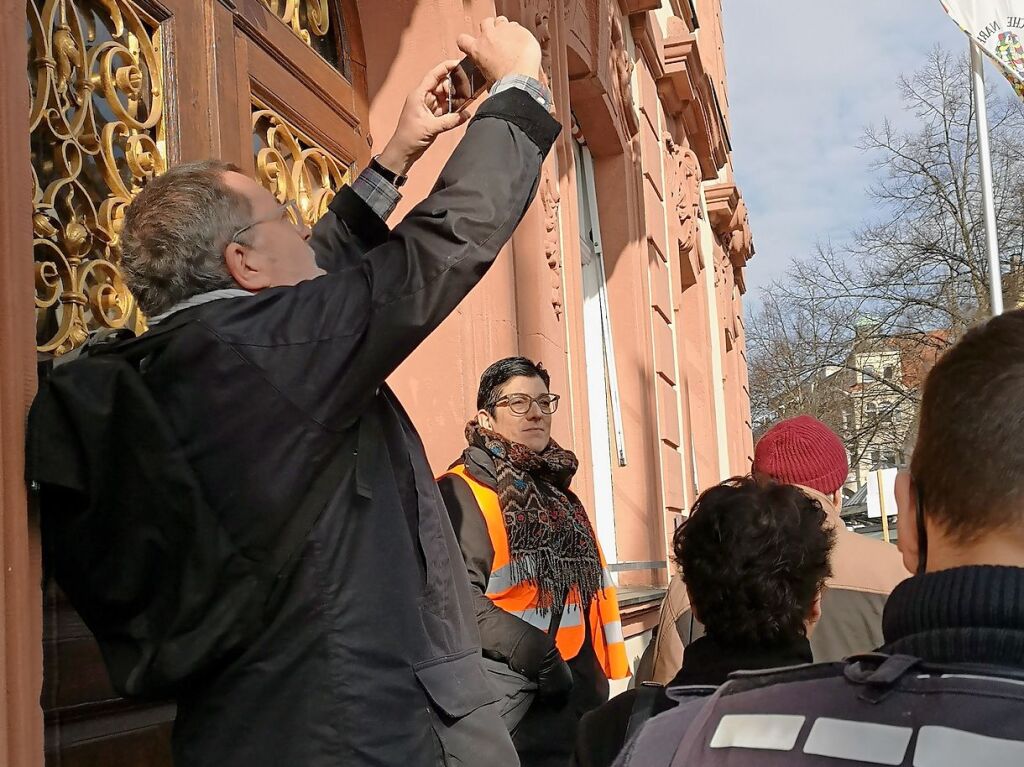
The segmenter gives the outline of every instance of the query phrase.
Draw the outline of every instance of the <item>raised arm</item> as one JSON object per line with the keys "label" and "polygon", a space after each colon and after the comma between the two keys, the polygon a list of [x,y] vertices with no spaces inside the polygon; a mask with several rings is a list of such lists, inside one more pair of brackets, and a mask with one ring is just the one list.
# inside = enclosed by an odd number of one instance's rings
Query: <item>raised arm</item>
{"label": "raised arm", "polygon": [[[458,147],[444,167],[431,194],[404,218],[382,244],[366,252],[358,265],[307,281],[265,297],[269,334],[277,340],[264,351],[256,342],[238,344],[249,358],[272,373],[275,384],[320,419],[338,425],[356,418],[389,375],[453,310],[484,275],[521,220],[536,192],[542,162],[561,129],[535,94],[523,87],[509,87],[482,103]],[[539,45],[529,32],[507,21],[492,25],[480,38],[460,38],[460,45],[479,58],[476,63],[486,72],[489,66],[536,83],[540,59]],[[272,353],[275,365],[264,364],[263,358]]]}

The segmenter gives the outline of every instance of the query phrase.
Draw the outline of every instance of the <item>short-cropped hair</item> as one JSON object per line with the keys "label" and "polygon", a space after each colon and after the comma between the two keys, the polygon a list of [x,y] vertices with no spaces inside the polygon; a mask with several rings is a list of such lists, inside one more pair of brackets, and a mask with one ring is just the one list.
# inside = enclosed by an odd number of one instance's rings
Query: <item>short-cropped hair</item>
{"label": "short-cropped hair", "polygon": [[830,556],[835,537],[820,503],[795,487],[751,478],[733,478],[705,491],[694,504],[690,514],[673,536],[673,550],[690,596],[692,607],[709,637],[728,644],[768,646],[793,641],[806,634],[805,622],[817,597],[831,573]]}
{"label": "short-cropped hair", "polygon": [[494,401],[499,398],[502,387],[513,378],[520,377],[537,377],[544,383],[545,387],[550,387],[550,375],[540,363],[535,363],[527,358],[518,356],[505,358],[492,364],[482,373],[478,390],[477,405],[477,410],[486,410],[494,414]]}
{"label": "short-cropped hair", "polygon": [[240,170],[232,164],[211,160],[179,165],[148,182],[127,209],[121,239],[123,270],[126,282],[145,314],[152,316],[162,314],[178,303],[197,294],[236,286],[224,261],[223,252],[234,232],[251,223],[252,210],[248,199],[225,185],[224,173]]}
{"label": "short-cropped hair", "polygon": [[1024,525],[1024,454],[1020,443],[1024,432],[1024,310],[1015,310],[991,319],[970,331],[941,357],[926,378],[920,410],[920,421],[910,469],[924,503],[924,513],[956,540],[966,544],[986,533]]}

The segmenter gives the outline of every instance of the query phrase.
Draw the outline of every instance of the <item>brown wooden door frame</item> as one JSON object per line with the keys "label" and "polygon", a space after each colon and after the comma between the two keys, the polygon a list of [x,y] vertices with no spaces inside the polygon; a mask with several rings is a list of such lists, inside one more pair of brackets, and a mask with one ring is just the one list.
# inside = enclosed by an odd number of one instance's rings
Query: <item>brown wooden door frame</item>
{"label": "brown wooden door frame", "polygon": [[24,474],[24,420],[36,386],[32,245],[32,175],[28,127],[29,93],[26,83],[27,40],[25,36],[25,6],[19,2],[0,3],[0,156],[4,161],[4,184],[0,196],[0,371],[0,688],[7,693],[0,697],[0,763],[20,767],[42,767],[43,727],[39,699],[42,677],[41,608],[39,551],[36,527],[29,519]]}

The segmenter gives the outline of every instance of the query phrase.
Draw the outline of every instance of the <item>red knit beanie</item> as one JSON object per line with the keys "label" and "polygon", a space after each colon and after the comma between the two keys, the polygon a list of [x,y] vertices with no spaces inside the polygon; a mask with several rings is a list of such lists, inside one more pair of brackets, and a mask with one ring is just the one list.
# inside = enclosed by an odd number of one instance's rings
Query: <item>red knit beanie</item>
{"label": "red knit beanie", "polygon": [[848,458],[844,445],[836,434],[822,422],[808,415],[801,416],[781,421],[764,434],[755,447],[753,469],[754,475],[767,475],[779,483],[803,485],[830,496],[845,483],[849,470]]}

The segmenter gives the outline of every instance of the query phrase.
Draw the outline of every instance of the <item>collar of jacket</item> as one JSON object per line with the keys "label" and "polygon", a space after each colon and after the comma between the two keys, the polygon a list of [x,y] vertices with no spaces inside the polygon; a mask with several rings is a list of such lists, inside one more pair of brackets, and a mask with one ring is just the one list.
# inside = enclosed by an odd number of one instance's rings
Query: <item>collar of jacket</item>
{"label": "collar of jacket", "polygon": [[229,298],[252,296],[256,294],[240,288],[229,288],[215,290],[192,296],[174,305],[167,311],[148,319],[150,325],[156,324],[176,313],[183,310],[214,301]]}
{"label": "collar of jacket", "polygon": [[493,458],[486,450],[474,445],[466,448],[460,458],[448,468],[453,468],[458,465],[463,465],[467,473],[476,481],[492,490],[497,491],[496,469]]}
{"label": "collar of jacket", "polygon": [[884,653],[913,655],[935,663],[982,663],[1016,667],[1024,667],[1024,568],[1000,566],[966,566],[915,576],[907,579],[895,588],[886,604],[883,615]]}
{"label": "collar of jacket", "polygon": [[828,522],[833,526],[839,526],[845,529],[845,523],[841,520],[840,510],[836,508],[831,499],[819,491],[802,485],[794,485],[806,495],[819,502],[825,512]]}
{"label": "collar of jacket", "polygon": [[814,660],[808,639],[804,637],[772,646],[728,645],[707,636],[702,636],[685,647],[682,668],[666,687],[690,685],[719,685],[724,683],[731,672],[743,670],[757,670],[807,664]]}

